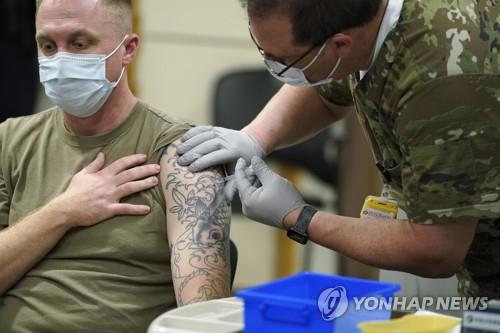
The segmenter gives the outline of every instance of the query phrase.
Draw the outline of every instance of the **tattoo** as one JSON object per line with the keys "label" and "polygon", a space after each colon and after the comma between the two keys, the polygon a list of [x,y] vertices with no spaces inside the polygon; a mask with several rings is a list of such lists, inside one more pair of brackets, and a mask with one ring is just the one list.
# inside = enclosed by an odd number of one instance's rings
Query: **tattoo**
{"label": "tattoo", "polygon": [[179,306],[229,295],[230,291],[229,229],[230,213],[230,207],[224,196],[224,179],[222,171],[213,169],[204,173],[192,174],[188,169],[177,164],[176,146],[172,144],[166,150],[164,154],[168,156],[169,172],[166,177],[165,184],[166,195],[171,195],[173,203],[169,208],[169,213],[175,216],[183,227],[182,232],[170,246],[172,271],[173,279],[177,289],[177,301]]}

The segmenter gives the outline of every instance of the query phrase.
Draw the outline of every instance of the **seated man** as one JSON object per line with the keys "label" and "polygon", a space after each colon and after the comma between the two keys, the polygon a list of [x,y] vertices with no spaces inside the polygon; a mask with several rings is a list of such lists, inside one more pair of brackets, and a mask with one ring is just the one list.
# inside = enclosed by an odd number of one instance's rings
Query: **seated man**
{"label": "seated man", "polygon": [[223,174],[215,169],[195,175],[177,164],[175,142],[189,127],[137,100],[129,89],[125,68],[135,57],[140,38],[131,32],[131,0],[43,0],[39,5],[37,17],[37,39],[40,55],[40,75],[48,96],[58,107],[33,116],[8,120],[0,125],[0,287],[0,332],[65,332],[144,332],[155,317],[176,306],[230,295],[229,238],[229,207],[223,196]]}

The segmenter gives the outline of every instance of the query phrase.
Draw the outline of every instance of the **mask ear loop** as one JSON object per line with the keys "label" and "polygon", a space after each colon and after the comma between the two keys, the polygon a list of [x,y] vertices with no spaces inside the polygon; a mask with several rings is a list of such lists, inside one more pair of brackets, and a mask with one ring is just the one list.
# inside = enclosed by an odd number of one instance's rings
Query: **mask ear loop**
{"label": "mask ear loop", "polygon": [[[119,44],[109,55],[102,59],[105,61],[116,53],[120,48],[128,37],[129,35],[127,34]],[[125,67],[123,67],[120,75],[117,81],[111,84],[111,87],[114,88],[118,85],[121,80],[123,76],[125,71]]]}
{"label": "mask ear loop", "polygon": [[332,81],[328,81],[331,80],[333,75],[337,70],[341,63],[342,58],[338,58],[338,59],[335,65],[331,71],[325,79],[317,82],[313,82],[309,81],[306,77],[306,79],[310,85],[311,84],[314,86],[324,84],[326,84]]}
{"label": "mask ear loop", "polygon": [[339,57],[337,63],[335,65],[332,70],[327,77],[327,79],[330,79],[337,70],[341,63],[342,58]]}
{"label": "mask ear loop", "polygon": [[104,61],[111,57],[112,56],[118,51],[125,41],[129,36],[128,33],[118,45],[110,54],[103,58],[103,62]]}
{"label": "mask ear loop", "polygon": [[326,48],[327,43],[325,40],[325,42],[316,55],[311,61],[311,62],[306,65],[306,66],[301,69],[301,71],[305,71],[315,63],[319,58],[322,54],[325,48]]}
{"label": "mask ear loop", "polygon": [[[328,80],[330,80],[335,72],[336,72],[341,63],[342,59],[343,58],[339,57],[336,63],[331,71],[326,78],[325,81]],[[320,55],[326,45],[326,41],[325,43],[321,49],[319,53]],[[313,83],[308,80],[306,80],[310,83]]]}
{"label": "mask ear loop", "polygon": [[120,75],[117,81],[111,84],[111,87],[114,88],[118,85],[122,78],[125,72],[125,67],[123,67]]}
{"label": "mask ear loop", "polygon": [[[320,49],[317,54],[312,60],[312,61],[303,68],[300,70],[304,71],[306,70],[314,64],[319,58],[322,54],[327,45],[328,41],[331,37],[329,37],[324,43]],[[331,75],[336,70],[339,64],[338,62],[330,74]],[[337,34],[333,36],[336,36],[340,34]]]}

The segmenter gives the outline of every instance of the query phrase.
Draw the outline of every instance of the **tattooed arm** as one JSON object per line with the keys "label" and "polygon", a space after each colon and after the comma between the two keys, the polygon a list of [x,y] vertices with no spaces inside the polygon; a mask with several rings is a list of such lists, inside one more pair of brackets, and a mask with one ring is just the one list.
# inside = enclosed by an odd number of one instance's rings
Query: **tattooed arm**
{"label": "tattooed arm", "polygon": [[178,165],[176,144],[172,144],[166,149],[161,161],[161,182],[165,196],[167,211],[167,229],[171,255],[171,265],[173,282],[178,306],[217,298],[230,296],[230,271],[229,246],[230,208],[224,197],[224,176],[221,170],[214,169],[194,174],[189,172],[187,168]]}

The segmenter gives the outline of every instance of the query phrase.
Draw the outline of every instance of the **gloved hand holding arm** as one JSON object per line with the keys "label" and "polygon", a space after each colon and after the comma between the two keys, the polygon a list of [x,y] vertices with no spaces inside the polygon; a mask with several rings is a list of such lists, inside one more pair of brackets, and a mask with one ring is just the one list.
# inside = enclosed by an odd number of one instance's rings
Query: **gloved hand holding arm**
{"label": "gloved hand holding arm", "polygon": [[291,212],[307,205],[300,194],[290,181],[276,174],[267,166],[263,160],[258,157],[254,157],[251,162],[251,166],[255,175],[261,186],[257,184],[252,184],[251,178],[245,170],[247,165],[243,159],[238,160],[235,171],[235,175],[244,215],[251,219],[270,226],[285,229],[283,222],[284,218]]}
{"label": "gloved hand holding arm", "polygon": [[178,154],[183,156],[179,158],[178,163],[183,166],[189,166],[190,172],[197,172],[218,164],[224,164],[234,162],[239,158],[243,158],[249,163],[253,156],[263,157],[265,153],[255,138],[244,132],[219,127],[205,126],[201,126],[192,129],[185,134],[182,138],[183,143],[177,149]]}

